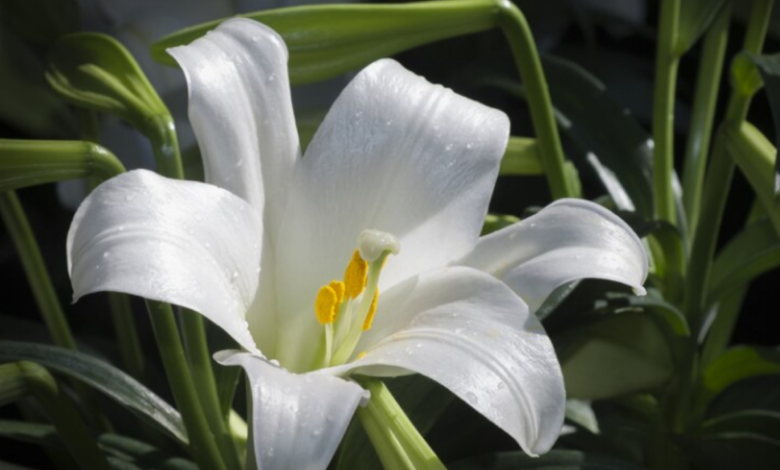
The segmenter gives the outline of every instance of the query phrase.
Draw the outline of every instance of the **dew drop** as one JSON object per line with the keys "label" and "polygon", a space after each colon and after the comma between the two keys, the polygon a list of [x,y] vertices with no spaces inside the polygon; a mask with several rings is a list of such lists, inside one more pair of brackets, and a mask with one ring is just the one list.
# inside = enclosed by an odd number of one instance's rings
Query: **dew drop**
{"label": "dew drop", "polygon": [[103,255],[102,255],[104,259],[109,257],[110,256],[110,252],[108,251],[103,252]]}
{"label": "dew drop", "polygon": [[232,275],[231,276],[231,282],[235,282],[238,278],[239,277],[239,273],[237,271],[233,271]]}
{"label": "dew drop", "polygon": [[204,244],[206,248],[210,248],[211,245],[210,242],[205,242],[205,244]]}
{"label": "dew drop", "polygon": [[472,149],[474,146],[474,144],[470,142],[466,145],[467,150],[468,149]]}
{"label": "dew drop", "polygon": [[467,392],[466,394],[466,398],[469,403],[473,405],[478,403],[478,399],[476,395],[472,392]]}
{"label": "dew drop", "polygon": [[447,151],[451,151],[453,147],[453,144],[449,144],[445,146],[445,150]]}
{"label": "dew drop", "polygon": [[505,382],[502,381],[497,384],[497,388],[500,390],[502,390],[506,388],[506,386]]}

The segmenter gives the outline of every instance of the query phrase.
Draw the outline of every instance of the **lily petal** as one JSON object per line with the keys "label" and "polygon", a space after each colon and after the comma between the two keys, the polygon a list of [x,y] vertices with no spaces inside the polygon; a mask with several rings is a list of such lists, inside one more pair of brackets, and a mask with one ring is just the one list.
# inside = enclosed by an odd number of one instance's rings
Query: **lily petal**
{"label": "lily petal", "polygon": [[304,364],[306,360],[295,357],[295,352],[313,354],[313,348],[302,351],[301,345],[312,343],[319,326],[311,312],[314,296],[321,285],[341,276],[363,229],[376,229],[391,233],[401,241],[401,253],[386,264],[379,287],[383,289],[418,273],[443,266],[469,252],[478,237],[509,134],[509,121],[503,113],[458,95],[448,89],[432,84],[405,69],[394,60],[376,61],[361,71],[340,96],[319,128],[298,167],[280,233],[285,243],[278,248],[279,285],[295,287],[281,290],[281,309],[296,318],[285,318],[285,327],[280,330],[280,360],[286,364]]}
{"label": "lily petal", "polygon": [[283,184],[291,179],[291,173],[300,151],[292,106],[287,68],[288,52],[282,38],[274,31],[262,24],[248,19],[237,18],[225,21],[214,30],[189,45],[173,48],[168,51],[178,62],[184,71],[189,91],[189,115],[203,158],[207,182],[220,186],[247,200],[260,211],[265,210],[266,228],[278,227],[277,219],[285,199],[285,188]]}
{"label": "lily petal", "polygon": [[111,179],[94,190],[76,211],[67,239],[68,267],[74,291],[74,302],[84,295],[100,291],[115,291],[171,303],[198,311],[223,329],[245,348],[256,352],[255,344],[247,328],[245,313],[257,290],[262,224],[260,218],[249,204],[225,190],[203,183],[167,179],[147,170],[136,170]]}
{"label": "lily petal", "polygon": [[223,351],[215,355],[215,359],[223,365],[240,365],[247,373],[252,393],[252,414],[253,438],[258,470],[325,470],[330,462],[358,405],[367,398],[367,392],[354,383],[329,375],[315,372],[302,375],[293,374],[249,353],[233,351]]}
{"label": "lily petal", "polygon": [[527,454],[536,455],[548,451],[559,435],[564,416],[565,394],[562,374],[552,344],[540,323],[519,297],[505,285],[491,276],[470,268],[454,267],[425,273],[396,286],[381,296],[372,329],[365,333],[356,350],[367,354],[350,364],[328,370],[336,374],[353,373],[380,376],[395,376],[413,372],[422,374],[442,384],[514,438]]}
{"label": "lily petal", "polygon": [[554,289],[568,282],[585,278],[595,278],[619,282],[632,287],[639,294],[645,294],[643,284],[648,274],[648,261],[643,245],[633,230],[615,214],[598,205],[584,200],[564,199],[555,202],[529,218],[481,238],[472,252],[454,264],[469,266],[491,274],[505,282],[528,304],[532,311],[536,311]]}

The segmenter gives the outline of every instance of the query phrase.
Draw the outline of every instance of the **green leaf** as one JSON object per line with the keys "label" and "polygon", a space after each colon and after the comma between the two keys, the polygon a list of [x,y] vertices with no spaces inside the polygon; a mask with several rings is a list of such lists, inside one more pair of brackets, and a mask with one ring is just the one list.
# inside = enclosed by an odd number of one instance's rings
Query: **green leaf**
{"label": "green leaf", "polygon": [[762,219],[744,229],[731,239],[718,255],[711,270],[707,305],[712,305],[720,299],[744,287],[761,274],[780,266],[780,239],[768,219]]}
{"label": "green leaf", "polygon": [[[385,381],[393,396],[422,435],[427,434],[440,416],[453,400],[453,395],[447,390],[428,378],[418,375],[401,377]],[[381,468],[379,459],[364,430],[357,420],[354,420],[343,440],[337,459],[337,470]]]}
{"label": "green leaf", "polygon": [[448,465],[449,470],[468,470],[472,469],[489,470],[517,470],[524,469],[547,470],[640,470],[644,468],[634,464],[609,457],[596,454],[590,454],[573,450],[554,450],[546,454],[536,458],[528,456],[520,451],[498,453],[461,460]]}
{"label": "green leaf", "polygon": [[704,33],[713,21],[720,10],[724,5],[726,0],[681,0],[677,41],[675,45],[675,49],[678,54],[682,55],[692,47]]}
{"label": "green leaf", "polygon": [[186,432],[179,413],[162,399],[127,374],[107,363],[81,353],[49,345],[17,342],[13,341],[0,341],[0,362],[29,361],[37,363],[53,371],[83,382],[100,391],[137,414],[141,418],[154,424],[181,443],[187,444]]}
{"label": "green leaf", "polygon": [[703,410],[720,394],[729,387],[741,381],[755,377],[766,376],[780,376],[780,351],[775,349],[759,347],[736,347],[728,350],[716,359],[704,370],[696,401]]}
{"label": "green leaf", "polygon": [[[241,15],[261,22],[278,32],[284,40],[290,53],[289,64],[290,81],[294,84],[309,83],[331,78],[369,63],[427,43],[493,28],[496,6],[492,2],[473,0],[440,1],[386,5],[351,4],[339,5],[315,5],[268,10]],[[165,51],[169,48],[189,43],[213,29],[225,19],[220,19],[182,30],[164,38],[152,46],[152,55],[155,60],[170,65],[176,64]]]}
{"label": "green leaf", "polygon": [[673,375],[672,355],[667,344],[666,336],[649,314],[642,312],[627,312],[620,314],[595,318],[578,327],[574,327],[553,338],[560,359],[568,397],[587,399],[604,399],[635,392],[653,389],[662,385]]}
{"label": "green leaf", "polygon": [[132,56],[123,45],[109,36],[99,33],[77,33],[64,36],[55,42],[50,49],[46,74],[46,78],[53,89],[65,99],[76,105],[116,115],[127,121],[143,132],[152,125],[149,121],[156,116],[169,114],[167,109]]}
{"label": "green leaf", "polygon": [[780,376],[774,375],[772,376],[762,376],[746,379],[730,386],[715,398],[707,411],[707,416],[714,417],[742,411],[759,409],[773,411],[780,414]]}

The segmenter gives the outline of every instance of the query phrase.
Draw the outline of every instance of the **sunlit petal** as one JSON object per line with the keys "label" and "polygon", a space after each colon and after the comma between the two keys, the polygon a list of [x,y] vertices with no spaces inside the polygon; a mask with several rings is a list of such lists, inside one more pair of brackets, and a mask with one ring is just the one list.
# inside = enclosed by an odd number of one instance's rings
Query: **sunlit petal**
{"label": "sunlit petal", "polygon": [[643,284],[648,274],[648,262],[643,245],[633,230],[613,213],[598,205],[587,201],[570,199],[557,201],[535,215],[480,239],[473,252],[454,264],[470,266],[494,275],[509,285],[535,311],[555,288],[570,281],[586,278],[595,278],[619,282],[632,287],[639,293],[644,293]]}
{"label": "sunlit petal", "polygon": [[247,328],[245,313],[257,290],[262,222],[250,205],[227,191],[208,184],[167,179],[145,170],[136,170],[111,179],[94,190],[78,209],[69,231],[67,243],[69,270],[76,300],[86,294],[101,291],[116,291],[180,305],[198,311],[222,328],[247,350],[254,350],[255,346]]}

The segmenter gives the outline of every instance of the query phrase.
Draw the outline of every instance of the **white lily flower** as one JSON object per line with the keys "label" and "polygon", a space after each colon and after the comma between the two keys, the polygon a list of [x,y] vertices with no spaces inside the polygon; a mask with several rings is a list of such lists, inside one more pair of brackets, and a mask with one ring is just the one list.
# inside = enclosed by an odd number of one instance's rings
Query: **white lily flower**
{"label": "white lily flower", "polygon": [[548,451],[560,433],[565,405],[563,380],[553,347],[533,312],[556,286],[577,278],[596,277],[626,283],[641,291],[648,265],[641,242],[625,223],[599,206],[579,200],[561,200],[526,220],[483,238],[478,238],[510,129],[506,115],[431,84],[390,60],[380,60],[362,70],[337,100],[301,159],[287,76],[287,50],[280,36],[265,26],[247,19],[232,19],[190,45],[170,50],[187,75],[190,96],[189,115],[203,154],[208,184],[165,179],[143,169],[127,173],[100,185],[78,209],[68,237],[69,266],[76,298],[95,291],[118,291],[180,305],[198,311],[229,333],[246,351],[218,353],[218,361],[246,369],[253,393],[253,435],[259,469],[325,469],[365,392],[347,377],[351,374],[389,377],[418,372],[440,383],[508,433],[532,456]]}

